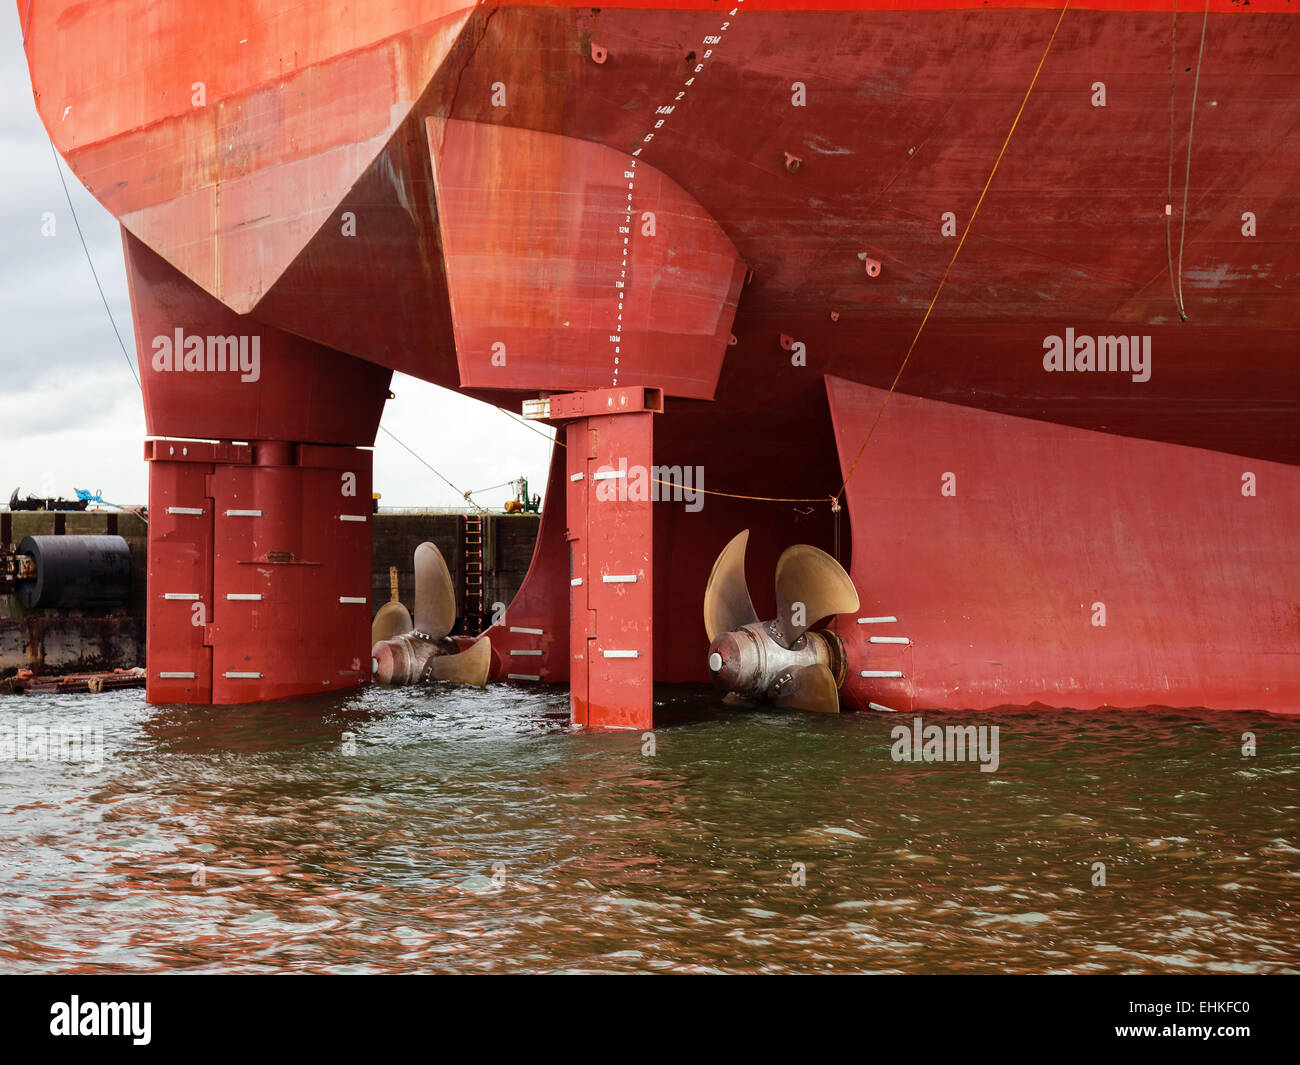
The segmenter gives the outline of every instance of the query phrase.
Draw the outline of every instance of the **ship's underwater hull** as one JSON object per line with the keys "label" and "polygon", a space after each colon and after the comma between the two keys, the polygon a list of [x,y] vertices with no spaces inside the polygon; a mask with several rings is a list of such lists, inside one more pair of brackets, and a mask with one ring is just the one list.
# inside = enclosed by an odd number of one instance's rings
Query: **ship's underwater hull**
{"label": "ship's underwater hull", "polygon": [[[1300,712],[1300,554],[1295,545],[1300,455],[1300,203],[1299,72],[1300,25],[1285,4],[1210,4],[1200,60],[1201,13],[1109,0],[1067,11],[1048,4],[825,3],[611,5],[599,8],[395,3],[345,18],[272,4],[249,26],[234,5],[155,5],[153,30],[76,5],[36,5],[27,44],[42,117],[77,174],[124,223],[150,434],[292,443],[213,460],[191,491],[222,491],[221,461],[303,471],[262,477],[288,500],[372,442],[390,368],[510,406],[535,393],[650,386],[668,395],[645,460],[672,471],[701,470],[707,496],[653,502],[653,678],[679,682],[706,677],[700,601],[714,556],[738,529],[750,527],[750,582],[760,616],[772,616],[768,576],[786,544],[816,543],[848,563],[869,621],[836,619],[851,658],[842,698],[853,707],[1191,706]],[[162,555],[220,611],[249,610],[248,620],[187,634],[178,659],[207,656],[208,684],[162,683],[152,669],[178,639],[161,600],[151,627],[150,698],[235,700],[358,683],[353,618],[323,637],[312,628],[350,607],[349,567],[314,537],[309,567],[268,569],[268,541],[247,547],[281,604],[315,579],[312,610],[278,608],[279,645],[259,653],[258,604],[226,606],[212,570],[210,539]],[[570,579],[562,454],[556,458],[533,573],[492,635],[497,674],[569,680]],[[257,382],[157,368],[155,339],[182,332],[262,335],[265,372]],[[98,79],[66,58],[118,55]],[[187,482],[154,451],[155,483]],[[303,521],[340,522],[347,498]],[[1123,338],[1124,367],[1094,368]],[[311,644],[311,685],[292,665]]]}

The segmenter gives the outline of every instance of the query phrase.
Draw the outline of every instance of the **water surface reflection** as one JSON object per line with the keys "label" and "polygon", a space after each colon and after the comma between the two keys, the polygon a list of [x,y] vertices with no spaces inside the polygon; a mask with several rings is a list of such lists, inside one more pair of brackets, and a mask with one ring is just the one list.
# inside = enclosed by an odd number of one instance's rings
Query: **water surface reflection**
{"label": "water surface reflection", "polygon": [[[107,750],[100,772],[58,762],[0,761],[0,969],[7,971],[1070,971],[1300,972],[1296,911],[1300,874],[1295,827],[1300,791],[1300,724],[1253,714],[1162,713],[1058,714],[1019,712],[968,718],[1001,726],[1001,768],[987,775],[972,764],[911,765],[890,760],[891,717],[853,714],[831,717],[726,709],[703,691],[667,689],[653,758],[643,755],[641,735],[570,732],[565,694],[500,688],[370,691],[332,701],[233,708],[147,707],[140,692],[0,700],[1,720],[102,726]],[[1257,734],[1258,756],[1241,757],[1243,731]],[[1096,861],[1106,863],[1107,887],[1092,886]]]}

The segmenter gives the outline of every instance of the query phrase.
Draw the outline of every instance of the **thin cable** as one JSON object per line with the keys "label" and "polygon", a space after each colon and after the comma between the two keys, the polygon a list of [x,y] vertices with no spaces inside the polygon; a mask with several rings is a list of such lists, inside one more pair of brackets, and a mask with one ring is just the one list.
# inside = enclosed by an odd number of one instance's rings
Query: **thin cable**
{"label": "thin cable", "polygon": [[140,380],[137,374],[133,360],[127,351],[117,326],[95,269],[66,184],[57,151],[51,138],[49,143],[60,180],[85,256],[114,332],[132,375],[138,387],[140,387]]}
{"label": "thin cable", "polygon": [[1065,14],[1069,10],[1070,0],[1066,0],[1026,92],[960,239],[933,297],[870,428],[836,496],[843,495],[848,483],[858,466],[887,405],[895,390],[967,237],[1025,108],[1053,45]]}
{"label": "thin cable", "polygon": [[561,447],[568,447],[560,438],[559,432],[553,437],[538,429],[529,421],[513,414],[514,413],[502,407],[496,408],[516,423],[521,425],[536,433],[553,444],[557,444]]}
{"label": "thin cable", "polygon": [[1183,320],[1186,320],[1182,288],[1183,260],[1186,227],[1187,209],[1190,181],[1190,172],[1196,108],[1209,13],[1209,0],[1206,0],[1194,85],[1194,89],[1189,126],[1183,203],[1178,264],[1178,300]]}
{"label": "thin cable", "polygon": [[505,482],[485,488],[471,491],[467,493],[467,497],[485,493],[491,491],[504,487],[516,485],[518,478],[510,481]]}
{"label": "thin cable", "polygon": [[1176,46],[1177,0],[1174,0],[1171,31],[1171,66],[1170,122],[1166,211],[1166,246],[1168,273],[1173,297],[1178,308],[1181,320],[1186,321],[1186,316],[1181,300],[1173,262],[1171,233],[1173,196],[1172,185],[1174,161],[1176,102]]}
{"label": "thin cable", "polygon": [[811,498],[797,497],[772,497],[725,492],[695,487],[684,486],[677,483],[656,478],[651,478],[651,482],[673,488],[680,488],[684,492],[693,492],[720,497],[752,501],[794,503],[826,503],[829,496],[823,496]]}
{"label": "thin cable", "polygon": [[458,487],[384,426],[380,424],[379,428],[422,464],[473,506],[486,514],[487,509],[468,498],[470,494],[462,491]]}

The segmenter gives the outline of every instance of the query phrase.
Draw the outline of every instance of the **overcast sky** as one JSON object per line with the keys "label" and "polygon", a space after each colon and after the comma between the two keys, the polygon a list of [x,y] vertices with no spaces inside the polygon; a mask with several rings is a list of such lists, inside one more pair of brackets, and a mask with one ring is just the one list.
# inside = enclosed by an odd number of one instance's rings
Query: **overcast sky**
{"label": "overcast sky", "polygon": [[[0,4],[0,374],[0,504],[7,503],[11,490],[72,497],[74,488],[102,490],[104,499],[129,505],[147,502],[147,468],[141,457],[145,429],[141,398],[98,293],[64,196],[53,153],[33,103],[16,4]],[[475,490],[526,474],[532,491],[543,491],[551,446],[547,440],[486,405],[412,378],[396,374],[382,424],[463,490]],[[134,361],[133,331],[118,222],[95,201],[60,160],[81,227],[122,340]],[[375,485],[384,506],[450,506],[462,503],[455,493],[382,432],[375,448]],[[497,510],[512,493],[501,489],[475,498]],[[45,211],[55,215],[55,236],[41,235]]]}

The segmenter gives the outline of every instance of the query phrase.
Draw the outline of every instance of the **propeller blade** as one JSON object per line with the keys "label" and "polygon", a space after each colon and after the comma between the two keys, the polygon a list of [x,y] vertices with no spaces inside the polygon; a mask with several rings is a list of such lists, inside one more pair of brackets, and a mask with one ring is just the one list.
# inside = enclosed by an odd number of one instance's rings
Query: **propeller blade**
{"label": "propeller blade", "polygon": [[456,603],[452,579],[442,554],[433,543],[425,542],[418,546],[414,554],[415,594],[414,628],[434,640],[443,639],[451,630],[456,620]]}
{"label": "propeller blade", "polygon": [[778,560],[775,577],[778,612],[776,622],[782,643],[788,648],[811,626],[827,616],[857,611],[859,598],[850,577],[832,556],[810,545],[798,544],[787,548]]}
{"label": "propeller blade", "polygon": [[745,554],[749,532],[747,528],[737,534],[724,548],[716,559],[706,587],[704,601],[704,619],[707,636],[711,642],[721,633],[735,630],[758,621],[748,591],[744,572]]}
{"label": "propeller blade", "polygon": [[840,709],[837,686],[829,668],[825,664],[818,663],[797,669],[779,694],[771,700],[775,705],[815,712],[838,713]]}
{"label": "propeller blade", "polygon": [[395,636],[411,631],[414,626],[409,612],[399,601],[389,601],[379,608],[372,622],[371,641],[372,645],[391,639]]}
{"label": "propeller blade", "polygon": [[431,675],[432,679],[472,685],[482,688],[486,685],[492,662],[490,639],[484,635],[465,651],[452,655],[445,655],[434,658],[431,663]]}

